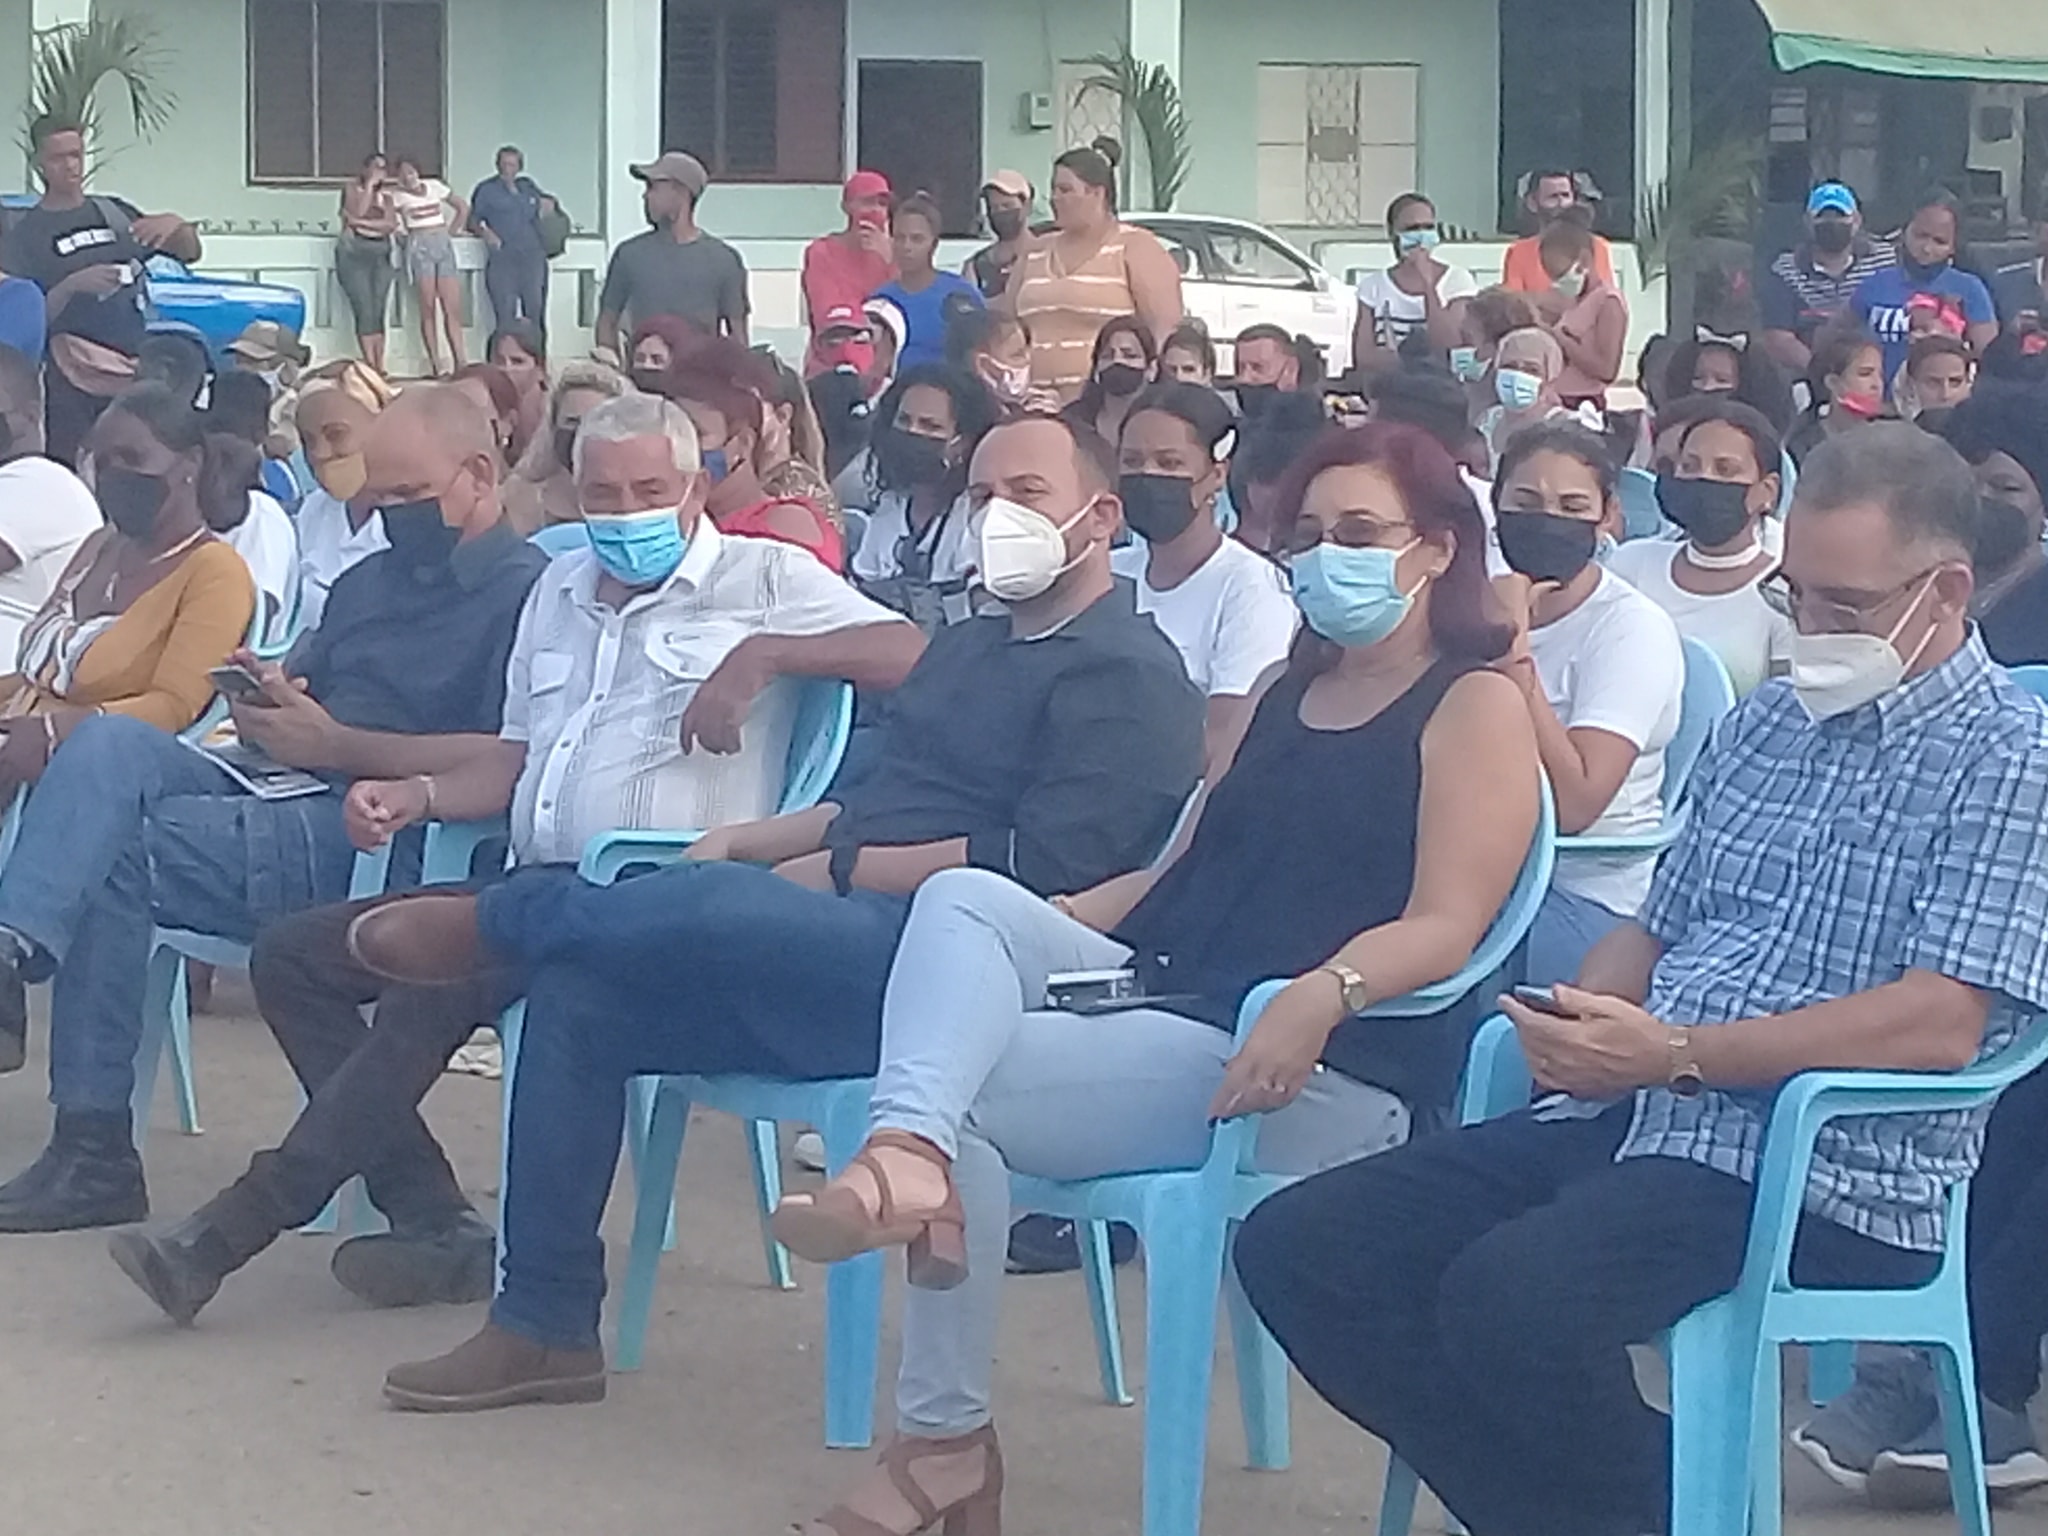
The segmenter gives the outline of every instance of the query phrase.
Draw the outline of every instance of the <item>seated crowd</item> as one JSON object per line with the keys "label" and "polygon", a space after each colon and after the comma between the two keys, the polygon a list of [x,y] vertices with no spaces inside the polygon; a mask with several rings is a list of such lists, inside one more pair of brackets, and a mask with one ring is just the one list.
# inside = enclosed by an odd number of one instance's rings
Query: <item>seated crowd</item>
{"label": "seated crowd", "polygon": [[[551,360],[535,327],[508,327],[456,380],[395,387],[362,362],[293,370],[283,403],[175,346],[151,352],[81,436],[78,474],[44,456],[38,369],[0,348],[0,789],[0,1072],[26,1063],[29,985],[50,981],[48,1147],[0,1189],[0,1233],[110,1226],[112,1259],[171,1320],[190,1325],[231,1275],[361,1176],[390,1230],[336,1248],[336,1281],[376,1306],[491,1301],[473,1338],[384,1378],[397,1408],[455,1412],[603,1398],[604,1215],[637,1076],[675,1073],[873,1079],[869,1139],[850,1165],[774,1210],[775,1235],[817,1263],[901,1246],[909,1281],[893,1443],[819,1529],[996,1531],[1004,1470],[991,1408],[1012,1173],[1066,1180],[1201,1164],[1218,1122],[1262,1115],[1258,1165],[1298,1180],[1253,1210],[1234,1249],[1249,1300],[1318,1393],[1390,1446],[1483,1536],[1638,1536],[1667,1526],[1670,1429],[1638,1396],[1626,1354],[1736,1282],[1772,1093],[1810,1068],[1948,1071],[1997,1054],[2048,1008],[2048,713],[2004,668],[2048,661],[2048,386],[1992,375],[1976,291],[1920,278],[1954,242],[1940,204],[1914,214],[1911,270],[1876,262],[1835,313],[1698,333],[1668,350],[1632,452],[1617,403],[1627,307],[1568,185],[1500,289],[1438,260],[1434,206],[1410,194],[1387,213],[1394,263],[1360,285],[1357,425],[1333,422],[1315,348],[1268,325],[1218,344],[1167,301],[1166,254],[1115,218],[1113,160],[1089,149],[1060,161],[1056,227],[988,302],[931,265],[935,214],[906,199],[896,279],[877,298],[817,308],[810,376],[669,316],[639,322],[624,364]],[[1812,1285],[1911,1285],[1965,1240],[1994,1484],[2048,1482],[2023,1412],[2038,1383],[2048,1159],[2038,1072],[1987,1113],[1846,1118],[1828,1128],[1809,1177],[1794,1274]],[[156,930],[188,929],[248,945],[256,1003],[307,1096],[288,1132],[196,1212],[153,1223],[132,1103]],[[1793,1440],[1846,1485],[1943,1467],[1930,1363],[1914,1351],[1867,1351],[1854,1386]],[[468,1199],[419,1108],[459,1046],[523,1001],[499,1235]],[[1540,1093],[1521,1113],[1457,1129],[1453,1107],[1474,1029],[1509,1016]],[[818,804],[784,806],[785,769],[821,694],[852,690],[856,746]],[[1474,957],[1554,818],[1556,867],[1511,961],[1476,979]],[[432,823],[503,824],[466,882],[416,889]],[[686,854],[602,884],[578,872],[594,837],[691,833]],[[1090,329],[1062,251],[1093,242],[1132,306]],[[1107,1011],[1055,1000],[1054,977],[1127,971],[1132,993]],[[1420,1018],[1361,1015],[1460,975],[1464,995]],[[1945,1189],[1982,1169],[1966,1235],[1944,1231]],[[387,892],[350,899],[356,854],[387,850]],[[286,797],[250,789],[248,757],[300,774]],[[1241,1002],[1265,979],[1285,983],[1235,1041]],[[1778,369],[1798,349],[1803,405]]]}

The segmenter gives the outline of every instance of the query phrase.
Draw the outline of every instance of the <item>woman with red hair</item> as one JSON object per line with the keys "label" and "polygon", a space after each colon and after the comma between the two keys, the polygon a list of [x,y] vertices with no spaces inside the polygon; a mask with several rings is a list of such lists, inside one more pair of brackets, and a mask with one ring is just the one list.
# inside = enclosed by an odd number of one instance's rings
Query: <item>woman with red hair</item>
{"label": "woman with red hair", "polygon": [[[1355,1019],[1366,1007],[1450,976],[1466,963],[1511,890],[1538,823],[1539,769],[1531,719],[1513,683],[1491,668],[1514,637],[1487,588],[1481,514],[1443,447],[1414,427],[1333,428],[1303,457],[1283,491],[1283,538],[1305,626],[1287,665],[1268,685],[1237,756],[1170,855],[1154,868],[1046,901],[989,870],[949,869],[920,886],[888,982],[870,1139],[852,1165],[815,1195],[789,1195],[775,1213],[776,1235],[805,1257],[827,1263],[879,1246],[908,1245],[910,1279],[897,1398],[900,1433],[875,1473],[822,1522],[835,1531],[997,1530],[1002,1462],[989,1415],[1012,1170],[1065,1180],[1200,1164],[1215,1120],[1266,1113],[1257,1156],[1267,1169],[1304,1174],[1388,1149],[1447,1112],[1472,1022],[1493,996],[1490,984],[1442,1015],[1384,1026]],[[1135,996],[1095,1014],[1037,1006],[1055,972],[1129,969]],[[1268,977],[1291,977],[1239,1047],[1230,1032],[1246,991]]]}

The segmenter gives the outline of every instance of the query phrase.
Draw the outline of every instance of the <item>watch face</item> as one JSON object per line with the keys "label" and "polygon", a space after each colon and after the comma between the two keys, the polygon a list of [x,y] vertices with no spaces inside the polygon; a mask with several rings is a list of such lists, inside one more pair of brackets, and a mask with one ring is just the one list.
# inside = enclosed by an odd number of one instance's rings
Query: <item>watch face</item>
{"label": "watch face", "polygon": [[1669,1086],[1674,1095],[1682,1099],[1690,1099],[1698,1097],[1705,1087],[1702,1077],[1690,1073],[1680,1075],[1672,1080]]}

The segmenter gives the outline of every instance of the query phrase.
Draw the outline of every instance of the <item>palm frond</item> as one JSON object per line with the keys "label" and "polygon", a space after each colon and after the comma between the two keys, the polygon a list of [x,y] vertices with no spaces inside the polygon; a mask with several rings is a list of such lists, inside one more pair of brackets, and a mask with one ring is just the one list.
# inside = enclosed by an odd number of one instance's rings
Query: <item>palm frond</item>
{"label": "palm frond", "polygon": [[[1103,90],[1120,100],[1142,143],[1152,191],[1151,207],[1156,211],[1170,211],[1190,171],[1192,154],[1191,132],[1177,84],[1167,67],[1137,59],[1126,45],[1113,54],[1097,54],[1082,61],[1100,71],[1083,82],[1082,94]],[[1131,171],[1127,169],[1125,195],[1129,196]]]}
{"label": "palm frond", "polygon": [[1758,205],[1765,147],[1759,138],[1737,136],[1715,142],[1695,152],[1688,164],[1646,191],[1638,211],[1635,244],[1646,281],[1668,273],[1674,253],[1697,239],[1715,237],[1745,238],[1752,229]]}
{"label": "palm frond", "polygon": [[154,22],[133,14],[95,15],[87,22],[59,24],[36,32],[28,112],[30,120],[45,114],[81,124],[90,143],[99,127],[99,86],[111,79],[123,88],[131,127],[138,138],[150,138],[167,124],[177,104],[175,95],[163,82],[164,55]]}

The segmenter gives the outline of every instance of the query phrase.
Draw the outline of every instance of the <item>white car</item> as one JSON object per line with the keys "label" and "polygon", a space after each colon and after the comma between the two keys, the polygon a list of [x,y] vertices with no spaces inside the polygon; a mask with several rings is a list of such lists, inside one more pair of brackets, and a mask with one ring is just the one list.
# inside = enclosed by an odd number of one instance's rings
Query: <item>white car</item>
{"label": "white car", "polygon": [[1125,214],[1126,221],[1152,231],[1175,259],[1181,270],[1184,307],[1190,317],[1203,321],[1217,345],[1220,371],[1227,375],[1232,368],[1231,339],[1254,324],[1276,324],[1292,335],[1307,335],[1323,351],[1327,372],[1334,378],[1350,368],[1357,301],[1353,289],[1271,231],[1255,223],[1226,217],[1175,212]]}

